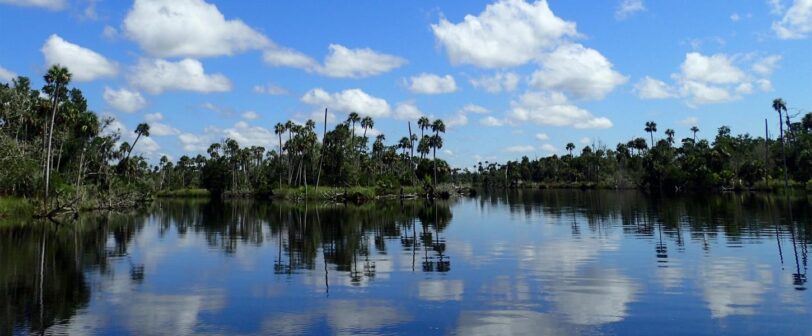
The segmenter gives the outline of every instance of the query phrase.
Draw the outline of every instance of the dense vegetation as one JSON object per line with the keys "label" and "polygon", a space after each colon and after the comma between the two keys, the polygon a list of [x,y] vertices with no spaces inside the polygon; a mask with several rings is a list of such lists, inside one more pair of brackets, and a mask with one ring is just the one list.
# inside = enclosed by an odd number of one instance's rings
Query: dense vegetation
{"label": "dense vegetation", "polygon": [[504,163],[480,162],[472,169],[456,170],[455,179],[491,185],[516,186],[529,183],[557,187],[646,188],[665,191],[686,190],[751,189],[770,189],[784,185],[786,177],[790,186],[812,185],[812,113],[808,113],[798,122],[793,122],[782,99],[775,99],[773,106],[782,127],[776,140],[754,137],[748,134],[733,136],[729,127],[723,126],[717,129],[713,140],[697,140],[696,135],[700,130],[695,126],[690,128],[690,135],[677,143],[676,131],[668,129],[664,132],[666,137],[656,141],[657,127],[656,122],[646,122],[643,130],[648,133],[649,142],[643,137],[638,137],[609,149],[606,145],[588,145],[581,150],[579,155],[574,155],[575,145],[569,142],[566,147],[569,154],[561,156],[553,156],[532,160],[525,156],[521,160]]}
{"label": "dense vegetation", "polygon": [[[86,100],[79,89],[69,88],[71,73],[65,67],[53,66],[44,77],[45,84],[41,91],[33,89],[28,78],[18,77],[9,84],[0,85],[0,185],[0,194],[41,200],[42,209],[109,208],[126,207],[162,192],[185,190],[194,195],[263,196],[283,188],[311,188],[315,185],[343,188],[362,186],[382,192],[396,192],[403,186],[433,187],[436,182],[447,180],[450,170],[446,162],[436,158],[436,151],[444,146],[442,135],[446,129],[442,120],[431,121],[424,117],[417,122],[420,135],[411,133],[411,124],[404,126],[404,136],[394,145],[388,145],[383,134],[377,135],[371,143],[366,134],[374,125],[374,120],[354,112],[329,132],[324,124],[324,138],[318,140],[315,122],[309,120],[303,125],[290,121],[276,125],[273,130],[278,136],[278,144],[269,144],[270,150],[258,146],[242,147],[234,139],[225,139],[208,147],[207,155],[182,156],[174,163],[164,156],[154,166],[137,152],[139,140],[150,136],[150,125],[138,124],[132,144],[123,140],[119,130],[112,129],[113,118],[101,118],[89,109]],[[204,187],[209,193],[199,191]]]}

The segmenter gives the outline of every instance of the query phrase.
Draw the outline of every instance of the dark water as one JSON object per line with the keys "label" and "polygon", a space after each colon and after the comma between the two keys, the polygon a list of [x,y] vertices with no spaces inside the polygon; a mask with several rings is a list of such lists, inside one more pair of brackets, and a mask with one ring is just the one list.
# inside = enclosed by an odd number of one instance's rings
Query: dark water
{"label": "dark water", "polygon": [[421,201],[354,206],[315,204],[304,206],[250,202],[163,201],[140,213],[88,216],[63,224],[44,223],[0,228],[0,334],[182,335],[197,334],[276,335],[301,334],[454,334],[460,335],[527,334],[745,334],[812,335],[812,298],[806,282],[808,245],[812,239],[812,201],[804,197],[791,200],[754,194],[658,198],[634,192],[543,191],[539,192],[505,192],[432,204]]}

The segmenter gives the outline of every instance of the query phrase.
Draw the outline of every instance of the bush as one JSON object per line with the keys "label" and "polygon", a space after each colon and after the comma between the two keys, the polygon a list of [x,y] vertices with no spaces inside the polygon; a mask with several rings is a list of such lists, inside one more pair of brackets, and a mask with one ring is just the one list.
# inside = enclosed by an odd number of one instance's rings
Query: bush
{"label": "bush", "polygon": [[808,191],[812,191],[812,179],[811,179],[807,181],[806,186],[806,190]]}

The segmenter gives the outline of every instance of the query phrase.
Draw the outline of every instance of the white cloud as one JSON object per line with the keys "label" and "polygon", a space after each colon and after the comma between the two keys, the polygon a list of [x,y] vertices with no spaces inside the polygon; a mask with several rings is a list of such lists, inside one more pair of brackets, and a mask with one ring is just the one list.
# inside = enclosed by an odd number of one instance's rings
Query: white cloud
{"label": "white cloud", "polygon": [[194,134],[188,133],[183,133],[178,135],[178,139],[181,143],[184,150],[190,152],[198,152],[206,150],[210,144],[206,138]]}
{"label": "white cloud", "polygon": [[783,0],[767,0],[767,4],[769,5],[770,9],[770,13],[773,15],[781,15],[784,11],[784,7]]}
{"label": "white cloud", "polygon": [[264,48],[273,45],[269,39],[239,20],[227,20],[217,7],[202,0],[136,0],[123,22],[123,28],[126,35],[135,41],[146,51],[155,57],[203,57],[231,55],[248,50]]}
{"label": "white cloud", "polygon": [[372,96],[359,89],[350,89],[331,94],[321,88],[317,88],[309,91],[301,97],[301,102],[321,108],[326,107],[332,110],[346,112],[356,112],[362,115],[367,115],[375,118],[388,116],[390,113],[390,107],[386,100]]}
{"label": "white cloud", "polygon": [[541,88],[561,90],[581,99],[602,99],[616,87],[626,82],[628,78],[613,70],[613,66],[604,56],[594,49],[586,48],[579,44],[566,44],[559,47],[552,52],[540,56],[541,68],[532,75],[531,84]]}
{"label": "white cloud", "polygon": [[156,122],[151,122],[150,125],[150,134],[153,136],[171,136],[180,135],[181,131],[178,129],[162,123]]}
{"label": "white cloud", "polygon": [[396,105],[394,112],[394,118],[400,120],[410,120],[415,121],[420,118],[424,114],[417,107],[414,102],[401,102]]}
{"label": "white cloud", "polygon": [[330,77],[345,78],[363,78],[385,73],[406,64],[406,60],[396,56],[380,53],[368,48],[351,49],[338,44],[330,44],[329,53],[325,58],[323,66],[319,64],[313,58],[294,50],[282,48],[272,48],[265,51],[263,58],[266,63],[275,66],[282,66],[298,68]]}
{"label": "white cloud", "polygon": [[103,94],[103,98],[108,105],[116,110],[128,113],[133,113],[145,107],[147,102],[141,94],[137,91],[128,90],[124,88],[117,90],[110,89],[109,87],[105,87]]}
{"label": "white cloud", "polygon": [[641,99],[663,99],[676,97],[677,95],[674,88],[662,81],[646,76],[635,85],[635,91]]}
{"label": "white cloud", "polygon": [[517,146],[511,146],[504,149],[508,152],[515,153],[526,153],[534,151],[534,147],[529,145],[519,145]]}
{"label": "white cloud", "polygon": [[239,121],[231,128],[224,129],[221,134],[224,136],[236,140],[242,147],[253,146],[266,146],[277,141],[277,136],[271,130],[258,126],[252,126],[244,121]]}
{"label": "white cloud", "polygon": [[492,116],[487,116],[487,117],[480,119],[480,124],[484,125],[485,126],[495,127],[499,127],[504,125],[504,121],[496,118]]}
{"label": "white cloud", "polygon": [[471,83],[475,88],[484,90],[490,93],[510,92],[515,90],[518,85],[520,78],[516,73],[510,72],[498,72],[491,76],[482,76],[482,77],[470,80]]}
{"label": "white cloud", "polygon": [[445,49],[452,64],[469,64],[486,68],[499,68],[522,65],[533,59],[542,51],[559,43],[562,38],[569,36],[577,36],[576,24],[557,17],[550,9],[546,0],[539,0],[532,4],[519,0],[502,0],[487,6],[478,16],[466,15],[462,22],[455,24],[442,17],[438,23],[431,25],[435,38]]}
{"label": "white cloud", "polygon": [[550,144],[543,144],[540,148],[541,150],[549,153],[553,153],[558,152],[558,150],[554,145]]}
{"label": "white cloud", "polygon": [[584,137],[579,140],[580,145],[581,144],[584,145],[588,145],[592,143],[592,140],[588,137]]}
{"label": "white cloud", "polygon": [[761,91],[765,92],[769,92],[773,90],[773,87],[771,81],[767,79],[758,79],[760,80],[756,80],[756,84],[758,84]]}
{"label": "white cloud", "polygon": [[18,75],[15,73],[1,66],[0,67],[0,82],[11,83],[13,79],[15,79]]}
{"label": "white cloud", "polygon": [[737,13],[734,13],[730,15],[730,20],[734,22],[737,22],[741,20],[741,16]]}
{"label": "white cloud", "polygon": [[460,111],[450,117],[447,117],[444,121],[447,127],[450,128],[455,127],[464,126],[468,124],[468,118],[466,114],[464,112]]}
{"label": "white cloud", "polygon": [[541,141],[545,141],[550,139],[549,136],[545,133],[537,133],[536,135],[535,133],[535,138]]}
{"label": "white cloud", "polygon": [[319,68],[319,64],[312,58],[298,51],[286,48],[276,47],[266,50],[263,54],[263,60],[268,64],[274,66],[278,66],[298,68],[312,71]]}
{"label": "white cloud", "polygon": [[114,62],[110,61],[103,56],[91,50],[69,42],[54,33],[46,41],[41,50],[48,66],[59,64],[68,68],[72,75],[72,79],[76,81],[89,81],[101,78],[114,77],[118,72],[118,65]]}
{"label": "white cloud", "polygon": [[222,74],[206,74],[202,65],[199,61],[192,59],[184,59],[177,62],[173,62],[160,59],[141,59],[131,70],[129,80],[132,85],[154,94],[159,94],[165,91],[181,90],[205,93],[212,92],[225,92],[231,90],[231,81]]}
{"label": "white cloud", "polygon": [[0,0],[0,4],[6,4],[25,7],[37,7],[44,8],[50,10],[59,10],[64,9],[66,4],[66,0]]}
{"label": "white cloud", "polygon": [[717,54],[710,56],[706,56],[696,52],[687,53],[685,59],[681,67],[682,77],[687,80],[718,84],[727,84],[739,82],[745,79],[745,73],[733,64],[731,58],[724,54]]}
{"label": "white cloud", "polygon": [[218,105],[210,102],[206,102],[202,104],[201,103],[200,107],[207,110],[220,114],[227,117],[233,116],[235,113],[234,109],[230,108],[230,107]]}
{"label": "white cloud", "polygon": [[812,32],[812,0],[796,0],[793,4],[786,12],[780,21],[773,22],[772,28],[780,39],[801,39],[806,38],[809,33]]}
{"label": "white cloud", "polygon": [[114,40],[118,38],[119,34],[118,30],[111,26],[107,25],[103,28],[102,33],[102,35],[105,39],[110,40]]}
{"label": "white cloud", "polygon": [[271,95],[277,96],[275,95],[286,95],[289,93],[288,90],[283,87],[272,84],[266,85],[256,85],[252,88],[254,93]]}
{"label": "white cloud", "polygon": [[783,56],[777,55],[771,55],[763,58],[758,61],[752,65],[752,70],[756,73],[763,76],[767,76],[771,75],[778,66],[778,64],[781,60]]}
{"label": "white cloud", "polygon": [[736,87],[735,92],[738,94],[749,94],[753,92],[753,84],[749,82],[745,82],[740,84]]}
{"label": "white cloud", "polygon": [[646,10],[645,6],[642,0],[623,0],[619,5],[615,12],[615,17],[619,20],[623,20],[636,13],[641,12]]}
{"label": "white cloud", "polygon": [[260,116],[259,114],[254,111],[247,111],[243,113],[242,112],[242,117],[247,120],[254,120],[259,118]]}
{"label": "white cloud", "polygon": [[478,105],[472,104],[466,104],[462,109],[463,112],[470,113],[483,114],[490,113],[490,110],[484,107]]}
{"label": "white cloud", "polygon": [[350,78],[360,78],[367,77],[387,72],[406,64],[406,60],[395,56],[380,53],[368,48],[350,49],[338,44],[332,44],[329,46],[330,52],[325,59],[324,65],[318,72],[331,77]]}
{"label": "white cloud", "polygon": [[738,97],[730,93],[730,91],[726,88],[709,85],[702,82],[692,81],[684,81],[681,86],[681,94],[690,98],[689,105],[705,104],[720,103],[732,101],[738,99]]}
{"label": "white cloud", "polygon": [[417,76],[414,76],[409,79],[409,90],[414,93],[423,94],[438,94],[451,93],[457,91],[457,87],[455,79],[450,75],[440,76],[433,74],[423,73]]}
{"label": "white cloud", "polygon": [[161,113],[155,112],[157,113],[146,114],[145,116],[145,120],[149,122],[155,122],[160,121],[164,119],[164,117]]}
{"label": "white cloud", "polygon": [[699,119],[696,117],[690,116],[692,117],[688,117],[679,121],[680,124],[684,126],[697,126],[699,123]]}
{"label": "white cloud", "polygon": [[544,92],[528,92],[520,97],[519,101],[512,101],[509,116],[513,121],[522,122],[530,121],[540,125],[557,126],[568,126],[581,129],[592,128],[609,128],[613,126],[612,122],[608,118],[602,117],[596,117],[586,110],[571,104],[563,93],[557,92],[546,93]]}

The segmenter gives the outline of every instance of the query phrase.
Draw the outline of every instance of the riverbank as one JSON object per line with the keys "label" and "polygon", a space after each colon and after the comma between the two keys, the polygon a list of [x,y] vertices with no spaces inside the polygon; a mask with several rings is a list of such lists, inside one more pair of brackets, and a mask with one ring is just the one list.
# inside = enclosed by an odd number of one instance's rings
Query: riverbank
{"label": "riverbank", "polygon": [[[514,182],[509,187],[502,184],[496,185],[478,185],[478,187],[487,188],[534,189],[569,189],[592,190],[648,190],[644,187],[626,184],[601,183],[589,182]],[[691,189],[680,189],[674,191],[681,192],[728,192],[732,191],[741,192],[783,192],[786,188],[783,180],[777,180],[773,179],[768,182],[760,181],[750,186],[746,186],[740,183],[735,183],[729,186],[715,187],[697,190]],[[792,192],[812,192],[812,180],[805,183],[791,180],[788,183],[788,189]]]}
{"label": "riverbank", "polygon": [[30,218],[34,215],[35,208],[34,204],[27,198],[1,196],[0,199],[0,225],[1,225],[11,219],[18,218]]}

